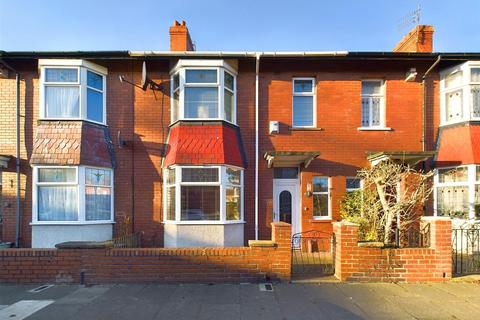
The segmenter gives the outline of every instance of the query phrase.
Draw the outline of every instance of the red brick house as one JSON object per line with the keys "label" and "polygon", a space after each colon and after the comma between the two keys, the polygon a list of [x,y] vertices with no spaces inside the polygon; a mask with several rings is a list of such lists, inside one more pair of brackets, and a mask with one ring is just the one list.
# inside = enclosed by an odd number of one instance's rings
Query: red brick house
{"label": "red brick house", "polygon": [[314,229],[332,232],[332,222],[339,220],[339,203],[345,193],[361,187],[361,181],[355,178],[357,170],[386,158],[411,161],[427,168],[437,168],[434,208],[426,213],[474,218],[480,197],[479,152],[478,148],[480,111],[480,54],[432,53],[433,27],[417,26],[390,52],[195,52],[185,23],[175,23],[170,29],[171,50],[166,52],[125,51],[103,52],[0,52],[0,119],[0,166],[2,170],[1,240],[14,242],[23,247],[53,247],[56,243],[74,240],[99,241],[134,232],[142,232],[143,246],[185,247],[198,246],[242,246],[247,240],[269,238],[271,221],[286,221],[292,224],[293,233]]}

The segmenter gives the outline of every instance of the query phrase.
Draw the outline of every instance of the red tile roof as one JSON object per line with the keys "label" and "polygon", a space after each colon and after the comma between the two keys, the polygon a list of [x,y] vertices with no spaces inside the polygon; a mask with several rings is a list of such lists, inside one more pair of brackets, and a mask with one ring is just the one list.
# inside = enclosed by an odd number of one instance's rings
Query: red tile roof
{"label": "red tile roof", "polygon": [[168,140],[168,144],[163,165],[166,167],[173,164],[192,164],[196,165],[207,164],[227,164],[242,167],[246,167],[242,148],[239,129],[225,124],[194,124],[182,125],[181,123],[170,129]]}
{"label": "red tile roof", "polygon": [[473,125],[468,123],[455,126],[440,128],[438,151],[436,159],[436,167],[455,166],[469,164],[480,164],[480,125]]}
{"label": "red tile roof", "polygon": [[105,131],[107,128],[81,121],[42,121],[37,128],[30,163],[35,164],[70,165],[89,165],[105,167],[113,167],[111,144]]}

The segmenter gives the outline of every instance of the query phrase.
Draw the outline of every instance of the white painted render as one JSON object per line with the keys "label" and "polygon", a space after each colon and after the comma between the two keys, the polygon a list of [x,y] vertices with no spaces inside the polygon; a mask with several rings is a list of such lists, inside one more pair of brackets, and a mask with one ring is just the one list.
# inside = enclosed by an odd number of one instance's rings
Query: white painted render
{"label": "white painted render", "polygon": [[32,248],[54,248],[56,244],[68,241],[104,241],[112,239],[112,234],[113,224],[92,224],[88,225],[32,225]]}
{"label": "white painted render", "polygon": [[204,224],[164,224],[164,247],[169,248],[194,247],[235,247],[244,246],[244,223],[236,223],[234,224],[216,224],[212,225]]}

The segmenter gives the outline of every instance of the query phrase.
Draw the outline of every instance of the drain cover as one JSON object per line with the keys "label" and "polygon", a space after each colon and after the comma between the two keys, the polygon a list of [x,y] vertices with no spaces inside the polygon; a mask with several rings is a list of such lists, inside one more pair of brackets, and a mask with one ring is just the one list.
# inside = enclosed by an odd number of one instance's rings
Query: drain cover
{"label": "drain cover", "polygon": [[262,291],[268,291],[272,292],[273,290],[273,285],[270,283],[262,283],[264,284],[259,284],[259,290]]}

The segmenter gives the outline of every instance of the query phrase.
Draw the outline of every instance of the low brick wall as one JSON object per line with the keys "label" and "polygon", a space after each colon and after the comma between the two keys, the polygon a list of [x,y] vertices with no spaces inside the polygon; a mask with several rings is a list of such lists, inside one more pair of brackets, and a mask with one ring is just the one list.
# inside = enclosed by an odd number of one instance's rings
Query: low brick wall
{"label": "low brick wall", "polygon": [[266,277],[275,280],[289,280],[291,271],[291,252],[290,248],[291,226],[285,223],[272,223],[272,242],[252,242],[249,247],[229,248],[184,248],[175,249],[153,248],[117,249],[8,249],[0,250],[0,282],[7,283],[78,283],[83,282],[87,284],[108,283],[137,282],[208,283],[215,282],[253,282],[264,281]]}
{"label": "low brick wall", "polygon": [[424,217],[421,223],[430,223],[430,248],[371,248],[358,246],[358,225],[346,222],[335,222],[333,228],[336,238],[335,276],[342,281],[383,282],[435,282],[449,280],[452,272],[451,247],[451,222],[450,218]]}

